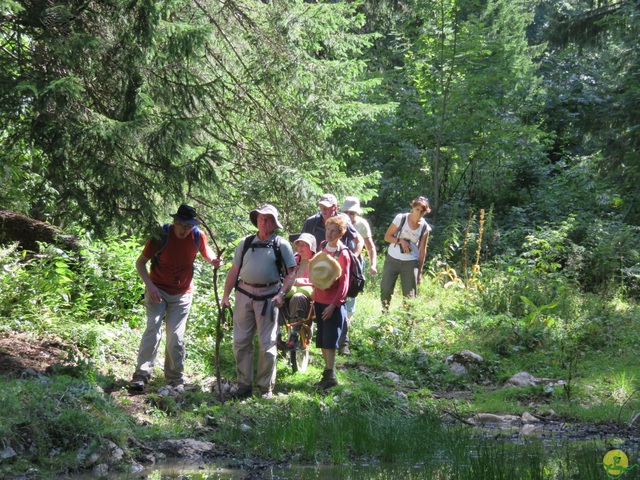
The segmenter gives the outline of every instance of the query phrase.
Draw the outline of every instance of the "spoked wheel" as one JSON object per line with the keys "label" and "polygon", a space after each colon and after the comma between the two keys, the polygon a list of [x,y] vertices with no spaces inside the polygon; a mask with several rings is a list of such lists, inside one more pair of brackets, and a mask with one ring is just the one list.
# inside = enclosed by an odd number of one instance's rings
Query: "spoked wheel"
{"label": "spoked wheel", "polygon": [[293,373],[299,372],[305,372],[309,363],[309,351],[313,330],[313,323],[305,324],[300,327],[298,338],[295,349],[290,351],[290,361]]}

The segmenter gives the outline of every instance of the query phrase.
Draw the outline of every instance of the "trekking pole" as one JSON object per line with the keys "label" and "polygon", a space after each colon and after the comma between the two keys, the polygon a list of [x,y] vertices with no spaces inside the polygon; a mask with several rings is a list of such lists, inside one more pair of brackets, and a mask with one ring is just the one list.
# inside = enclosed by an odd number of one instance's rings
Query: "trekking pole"
{"label": "trekking pole", "polygon": [[[214,295],[218,312],[216,324],[215,353],[215,359],[216,379],[218,387],[218,395],[221,403],[224,403],[224,398],[222,389],[219,354],[220,343],[222,338],[222,323],[224,320],[224,316],[226,307],[221,306],[217,285],[218,277],[218,266],[214,266],[213,281],[213,285]],[[204,220],[200,215],[196,215],[207,231],[215,247],[217,257],[220,258],[224,252],[224,248],[221,249],[216,241],[212,231]]]}

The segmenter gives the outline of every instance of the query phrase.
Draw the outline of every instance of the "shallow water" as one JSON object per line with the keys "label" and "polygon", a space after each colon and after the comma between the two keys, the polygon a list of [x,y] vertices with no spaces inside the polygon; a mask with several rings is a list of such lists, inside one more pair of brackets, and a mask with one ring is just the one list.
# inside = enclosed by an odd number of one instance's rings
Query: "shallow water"
{"label": "shallow water", "polygon": [[[135,473],[120,473],[72,475],[63,478],[71,480],[103,479],[118,480],[144,479],[149,480],[259,480],[380,480],[393,479],[412,480],[435,479],[477,480],[514,479],[578,479],[582,480],[616,478],[623,480],[640,479],[640,444],[636,435],[624,437],[589,427],[574,428],[562,423],[548,423],[535,426],[486,425],[468,430],[465,434],[451,430],[443,442],[435,444],[433,449],[423,453],[424,459],[415,454],[408,455],[413,461],[390,463],[356,461],[339,465],[295,464],[228,457],[215,459],[191,460],[166,459]],[[628,461],[626,470],[618,470],[615,475],[608,475],[604,466],[607,455],[614,450],[623,452]]]}
{"label": "shallow water", "polygon": [[494,446],[455,455],[444,451],[428,460],[414,464],[355,463],[344,465],[289,465],[283,466],[264,464],[260,466],[246,469],[236,468],[238,463],[228,459],[214,462],[186,460],[168,460],[135,473],[111,473],[104,475],[87,474],[64,477],[75,480],[85,480],[98,478],[113,480],[240,480],[260,479],[271,480],[401,480],[447,479],[469,480],[522,479],[568,479],[593,480],[611,478],[626,480],[640,479],[640,465],[634,468],[634,464],[640,463],[640,452],[629,452],[629,470],[618,471],[616,476],[608,475],[602,465],[604,451],[611,447],[594,444],[584,444],[574,450],[570,443],[563,446],[550,449],[548,445],[543,450],[511,449],[503,450]]}

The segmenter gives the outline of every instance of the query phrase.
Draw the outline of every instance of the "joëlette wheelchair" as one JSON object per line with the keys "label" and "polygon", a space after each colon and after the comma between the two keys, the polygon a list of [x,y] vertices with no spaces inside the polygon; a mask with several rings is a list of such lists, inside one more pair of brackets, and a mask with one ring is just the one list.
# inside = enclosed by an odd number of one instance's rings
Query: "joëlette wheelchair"
{"label": "jo\u00eblette wheelchair", "polygon": [[308,307],[306,312],[299,307],[294,310],[291,304],[296,303],[292,298],[285,299],[284,306],[280,309],[279,324],[279,329],[277,339],[277,344],[278,348],[291,366],[293,372],[305,372],[309,363],[309,350],[313,335],[315,315],[313,301],[307,298]]}

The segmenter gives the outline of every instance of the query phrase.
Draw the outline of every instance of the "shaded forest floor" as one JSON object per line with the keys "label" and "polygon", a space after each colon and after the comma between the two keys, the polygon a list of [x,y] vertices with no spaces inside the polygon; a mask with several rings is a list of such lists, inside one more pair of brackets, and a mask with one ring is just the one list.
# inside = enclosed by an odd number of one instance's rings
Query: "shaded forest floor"
{"label": "shaded forest floor", "polygon": [[[74,350],[75,346],[67,344],[56,338],[38,338],[18,333],[5,333],[0,338],[0,377],[15,378],[61,373],[71,366],[69,362],[69,352]],[[580,440],[600,439],[614,435],[624,440],[627,448],[640,452],[640,428],[636,425],[623,426],[616,422],[592,423],[578,423],[559,417],[542,419],[542,428],[549,437]],[[152,418],[148,416],[147,408],[148,402],[146,394],[131,394],[126,391],[127,379],[117,379],[106,391],[122,410],[140,425],[148,425],[152,423]],[[433,398],[454,401],[466,399],[470,396],[469,390],[456,390],[452,391],[433,392]],[[442,414],[444,421],[465,422],[465,420],[444,407]],[[500,427],[490,426],[483,429],[481,435],[490,435],[501,429]],[[287,395],[281,386],[276,386],[276,395]],[[357,364],[350,362],[349,366],[342,364],[340,369],[355,368]],[[202,390],[203,385],[192,385],[191,389]],[[487,390],[498,388],[498,386],[486,385]],[[144,393],[155,393],[152,389]]]}

